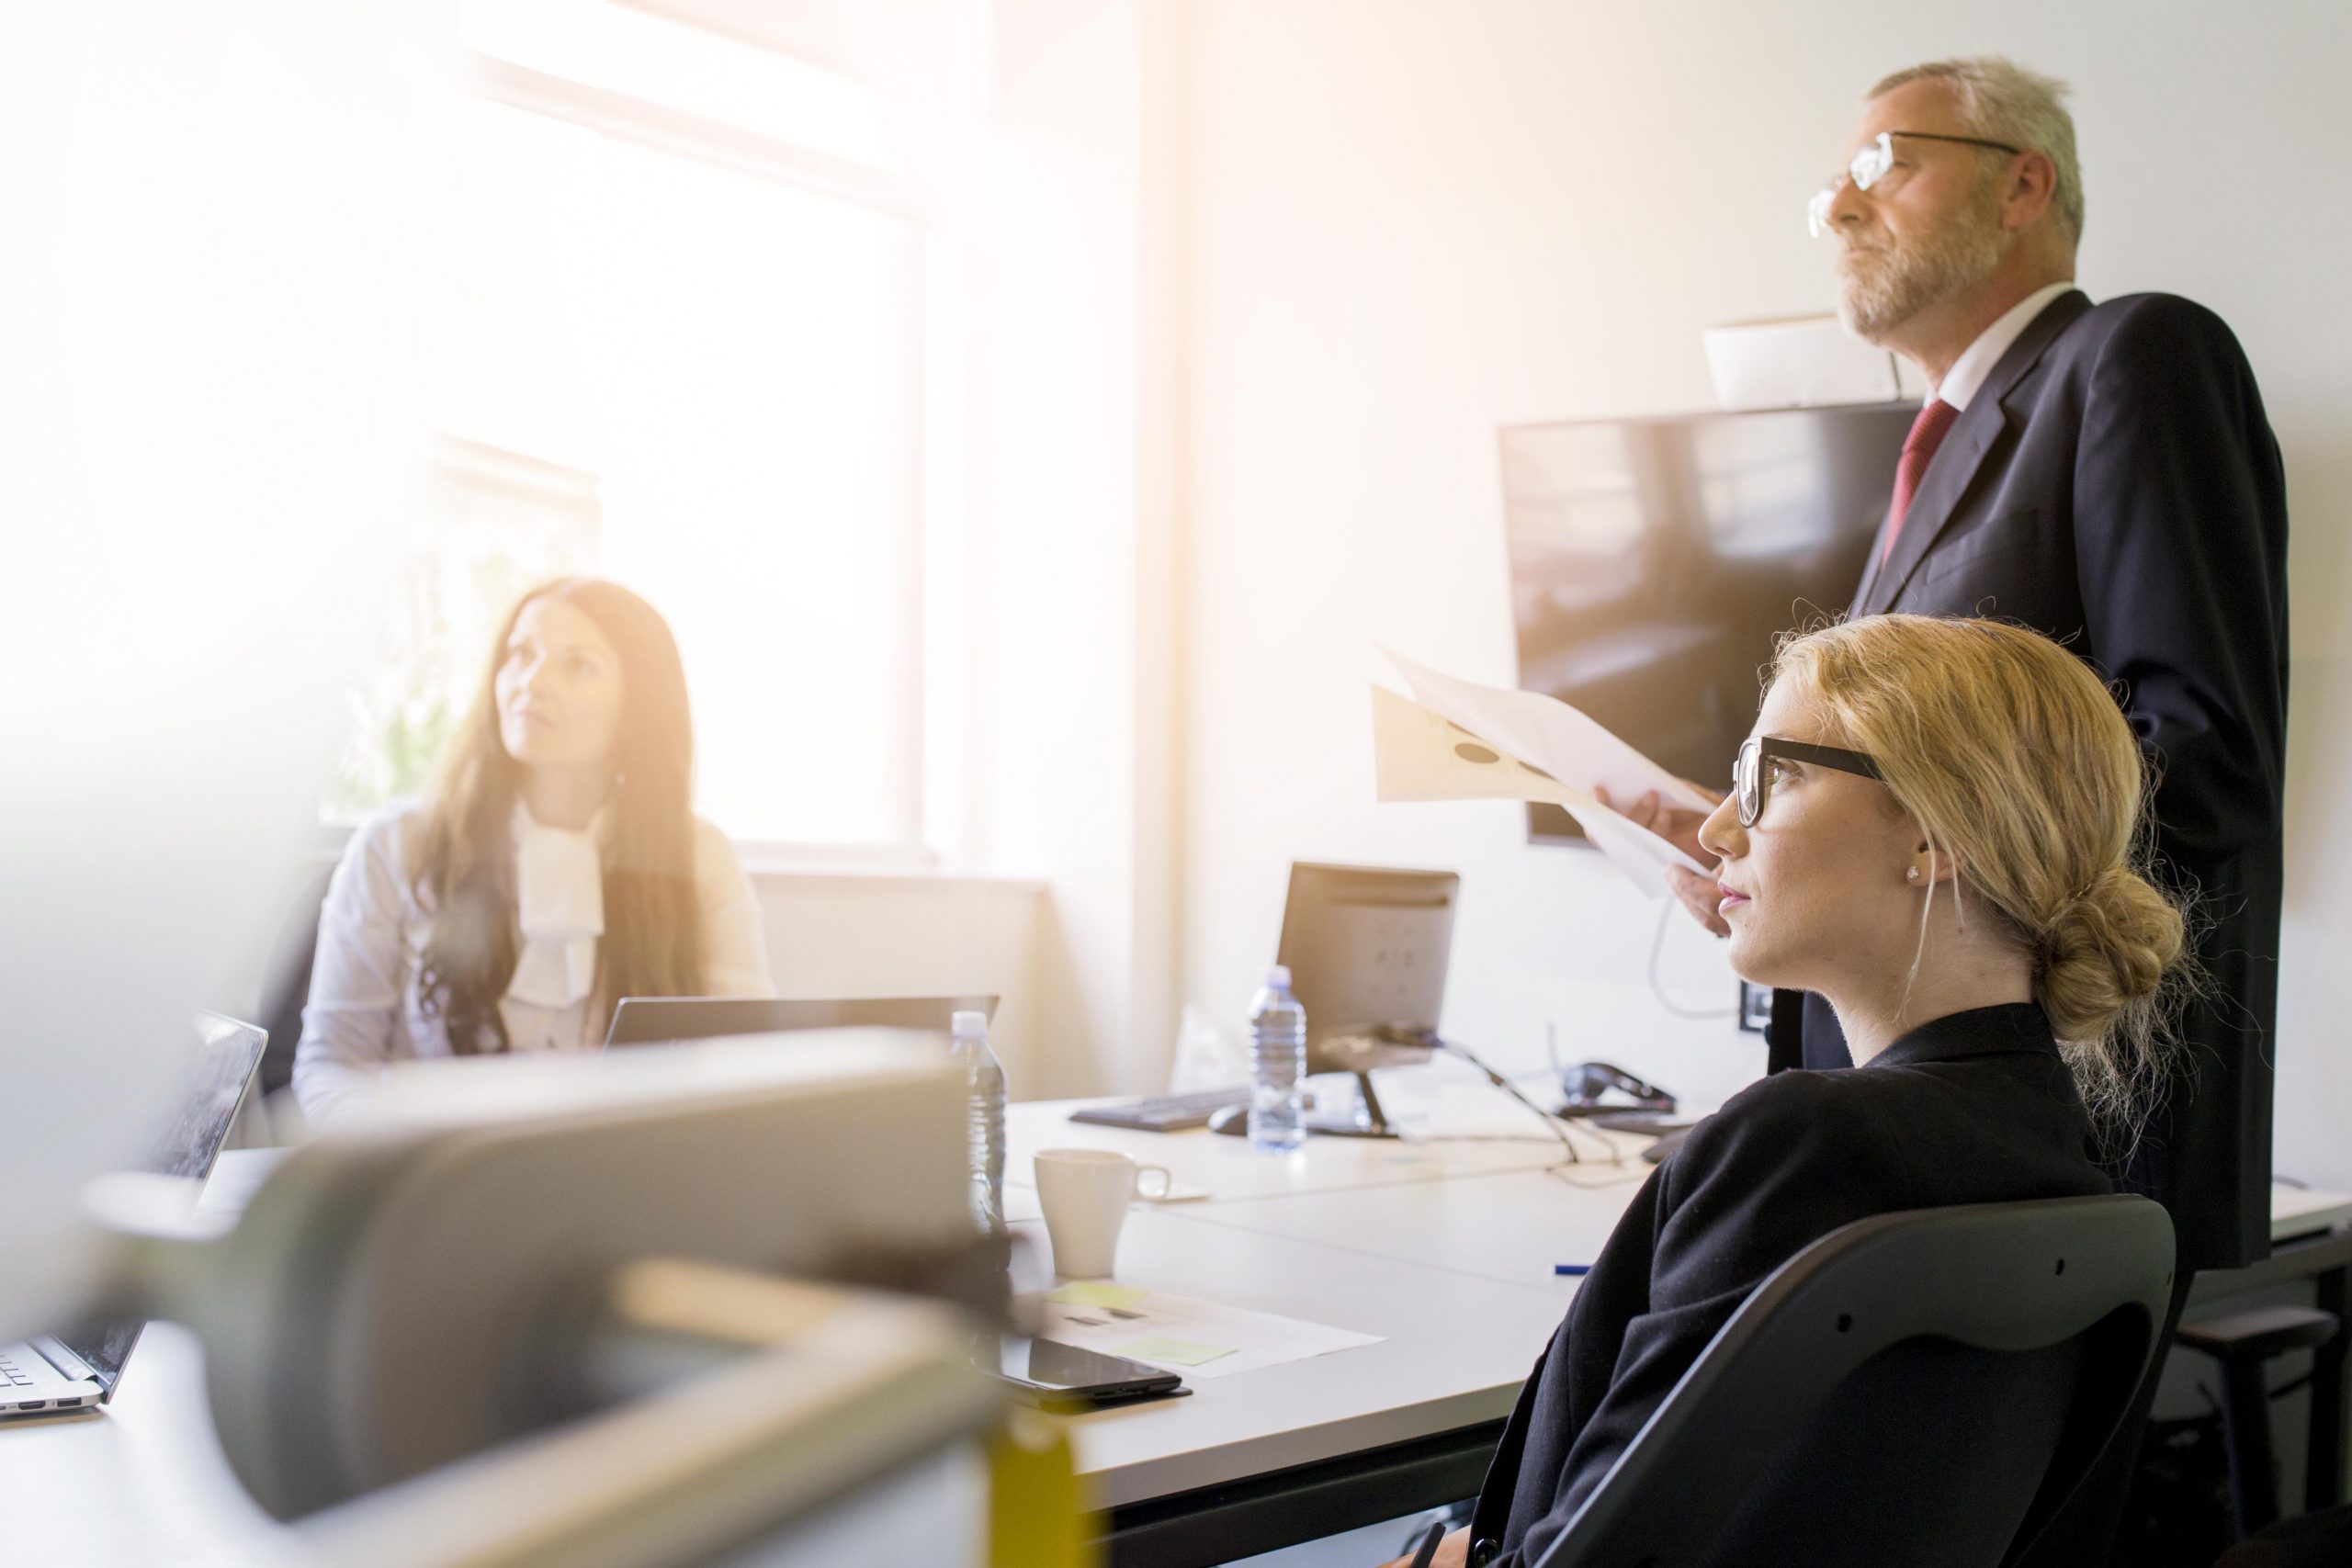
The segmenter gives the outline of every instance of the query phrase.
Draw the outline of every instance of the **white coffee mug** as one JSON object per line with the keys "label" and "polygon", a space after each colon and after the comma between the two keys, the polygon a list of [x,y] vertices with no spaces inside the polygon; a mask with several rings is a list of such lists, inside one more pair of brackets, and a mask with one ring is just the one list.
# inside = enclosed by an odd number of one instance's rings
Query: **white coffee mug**
{"label": "white coffee mug", "polygon": [[[1164,1197],[1172,1181],[1170,1171],[1159,1166],[1141,1166],[1121,1152],[1093,1149],[1058,1149],[1040,1151],[1034,1158],[1036,1188],[1048,1233],[1056,1275],[1069,1280],[1104,1279],[1114,1275],[1117,1240],[1128,1205],[1136,1196]],[[1159,1192],[1146,1191],[1141,1181],[1148,1173],[1159,1177]]]}

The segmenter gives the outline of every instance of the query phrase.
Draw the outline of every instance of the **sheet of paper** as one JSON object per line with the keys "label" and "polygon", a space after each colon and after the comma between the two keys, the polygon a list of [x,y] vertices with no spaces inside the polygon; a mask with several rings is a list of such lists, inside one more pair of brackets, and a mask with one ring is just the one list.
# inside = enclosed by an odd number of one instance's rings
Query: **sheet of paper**
{"label": "sheet of paper", "polygon": [[1379,1337],[1152,1291],[1119,1309],[1063,1303],[1056,1291],[1042,1301],[1043,1337],[1166,1368],[1196,1379],[1219,1378],[1380,1342]]}
{"label": "sheet of paper", "polygon": [[1544,801],[1570,807],[1597,805],[1589,794],[1567,788],[1552,776],[1488,743],[1485,739],[1408,698],[1376,685],[1372,687],[1377,798],[1384,802],[1496,798]]}
{"label": "sheet of paper", "polygon": [[1204,1345],[1164,1336],[1156,1336],[1128,1342],[1122,1348],[1122,1353],[1130,1359],[1148,1360],[1158,1365],[1193,1368],[1238,1353],[1237,1348]]}
{"label": "sheet of paper", "polygon": [[1381,802],[1498,798],[1550,802],[1566,809],[1592,840],[1648,897],[1665,894],[1664,866],[1675,863],[1702,874],[1707,870],[1668,841],[1557,778],[1453,720],[1385,688],[1374,685],[1373,694],[1376,795]]}
{"label": "sheet of paper", "polygon": [[1663,874],[1668,865],[1678,865],[1704,876],[1712,874],[1713,868],[1696,861],[1665,839],[1639,826],[1611,809],[1593,802],[1582,807],[1571,806],[1568,810],[1593,842],[1614,863],[1619,864],[1645,893],[1661,897],[1668,890]]}
{"label": "sheet of paper", "polygon": [[1112,1308],[1132,1308],[1142,1301],[1148,1292],[1139,1288],[1120,1286],[1105,1282],[1081,1281],[1065,1284],[1049,1293],[1047,1300],[1059,1304]]}
{"label": "sheet of paper", "polygon": [[1577,708],[1544,694],[1486,686],[1439,673],[1384,648],[1383,651],[1404,677],[1415,701],[1509,754],[1541,770],[1568,788],[1589,795],[1604,787],[1615,800],[1630,802],[1653,790],[1668,803],[1703,811],[1712,809],[1713,802]]}

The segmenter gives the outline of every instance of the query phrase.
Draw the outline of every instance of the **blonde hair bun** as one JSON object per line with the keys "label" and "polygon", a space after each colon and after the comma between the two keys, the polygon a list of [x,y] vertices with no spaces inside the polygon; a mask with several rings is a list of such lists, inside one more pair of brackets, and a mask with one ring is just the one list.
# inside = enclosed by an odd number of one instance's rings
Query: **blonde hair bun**
{"label": "blonde hair bun", "polygon": [[2180,958],[2186,942],[2184,919],[2173,902],[2132,867],[2118,864],[2106,870],[2080,895],[2061,906],[2044,925],[2036,945],[2038,988],[2055,1033],[2064,1041],[2099,1041],[2122,1027],[2128,1032],[2162,995],[2167,976]]}

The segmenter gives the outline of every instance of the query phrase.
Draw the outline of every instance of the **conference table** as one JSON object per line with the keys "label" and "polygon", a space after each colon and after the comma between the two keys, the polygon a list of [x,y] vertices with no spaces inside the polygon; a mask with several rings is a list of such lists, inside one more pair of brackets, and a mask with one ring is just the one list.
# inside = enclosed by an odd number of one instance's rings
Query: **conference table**
{"label": "conference table", "polygon": [[[1161,1135],[1069,1122],[1069,1103],[1015,1104],[1008,1113],[1007,1217],[1024,1254],[1015,1275],[1042,1285],[1050,1256],[1032,1183],[1032,1156],[1045,1147],[1113,1147],[1169,1168],[1197,1201],[1133,1207],[1119,1243],[1119,1281],[1376,1337],[1375,1343],[1227,1377],[1196,1379],[1191,1396],[1066,1418],[1092,1504],[1106,1512],[1113,1562],[1205,1564],[1408,1513],[1472,1493],[1517,1389],[1563,1314],[1576,1281],[1553,1275],[1554,1263],[1589,1259],[1644,1175],[1639,1139],[1578,1132],[1589,1165],[1546,1176],[1565,1156],[1558,1138],[1482,1082],[1410,1068],[1388,1100],[1411,1134],[1407,1140],[1317,1138],[1290,1156],[1260,1155],[1243,1140],[1199,1130]],[[0,1506],[10,1521],[9,1558],[56,1568],[309,1563],[298,1534],[265,1515],[235,1482],[208,1416],[201,1346],[188,1330],[160,1322],[147,1330],[106,1411],[17,1424],[0,1433]],[[270,1171],[277,1150],[224,1154],[204,1206],[234,1211]],[[1444,1191],[1462,1194],[1458,1224],[1442,1224]]]}
{"label": "conference table", "polygon": [[1169,1168],[1179,1187],[1206,1191],[1199,1201],[1135,1207],[1121,1238],[1118,1282],[1380,1337],[1376,1343],[1220,1379],[1195,1379],[1190,1397],[1101,1412],[1069,1421],[1079,1465],[1106,1517],[1111,1562],[1153,1568],[1214,1563],[1399,1517],[1473,1495],[1520,1387],[1564,1314],[1577,1281],[1554,1266],[1590,1262],[1649,1168],[1638,1156],[1647,1139],[1577,1129],[1578,1165],[1543,1124],[1477,1079],[1406,1078],[1382,1097],[1409,1135],[1403,1141],[1318,1137],[1290,1156],[1259,1154],[1243,1139],[1197,1131],[1165,1135],[1069,1122],[1070,1104],[1017,1105],[1009,1119],[1009,1219],[1043,1258],[1048,1249],[1035,1210],[1027,1156],[1046,1147],[1111,1148]]}
{"label": "conference table", "polygon": [[[1201,1131],[1159,1134],[1069,1122],[1073,1103],[1016,1104],[1008,1114],[1008,1219],[1026,1255],[1015,1275],[1040,1284],[1050,1256],[1034,1190],[1031,1157],[1046,1147],[1114,1148],[1167,1168],[1197,1200],[1132,1208],[1118,1252],[1118,1282],[1376,1337],[1373,1343],[1218,1378],[1194,1378],[1191,1395],[1066,1418],[1080,1469],[1104,1519],[1110,1561],[1140,1568],[1193,1568],[1398,1517],[1473,1494],[1519,1387],[1567,1307],[1577,1281],[1554,1266],[1589,1262],[1650,1168],[1638,1158],[1645,1139],[1579,1129],[1574,1165],[1553,1133],[1483,1083],[1438,1069],[1400,1071],[1382,1095],[1408,1134],[1403,1141],[1318,1138],[1293,1155],[1260,1155],[1243,1140]],[[0,1431],[0,1505],[9,1521],[10,1559],[50,1565],[271,1565],[311,1562],[297,1534],[261,1513],[231,1475],[206,1412],[201,1347],[186,1329],[155,1324],[132,1357],[116,1401],[102,1414],[30,1422]],[[2279,1188],[2275,1209],[2287,1231],[2321,1237],[2329,1258],[2351,1237],[2352,1201]],[[267,1173],[274,1151],[232,1151],[215,1176],[208,1203],[233,1209]]]}

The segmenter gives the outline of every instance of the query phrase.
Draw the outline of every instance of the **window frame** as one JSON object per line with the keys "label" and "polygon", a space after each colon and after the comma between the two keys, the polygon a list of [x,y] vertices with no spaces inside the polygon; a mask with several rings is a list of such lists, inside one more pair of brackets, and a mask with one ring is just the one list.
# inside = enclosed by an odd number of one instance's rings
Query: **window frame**
{"label": "window frame", "polygon": [[[910,234],[887,288],[900,302],[901,350],[889,378],[891,397],[877,488],[880,513],[899,536],[906,566],[897,602],[899,672],[889,702],[888,743],[897,762],[889,810],[893,838],[856,842],[741,838],[729,834],[748,868],[770,874],[804,870],[938,871],[944,860],[933,838],[935,795],[928,743],[938,721],[928,681],[925,631],[933,598],[943,590],[925,567],[932,525],[926,502],[931,449],[933,300],[937,238],[932,214],[912,183],[902,175],[469,50],[463,57],[468,96],[902,220]],[[742,49],[765,47],[714,33]]]}

